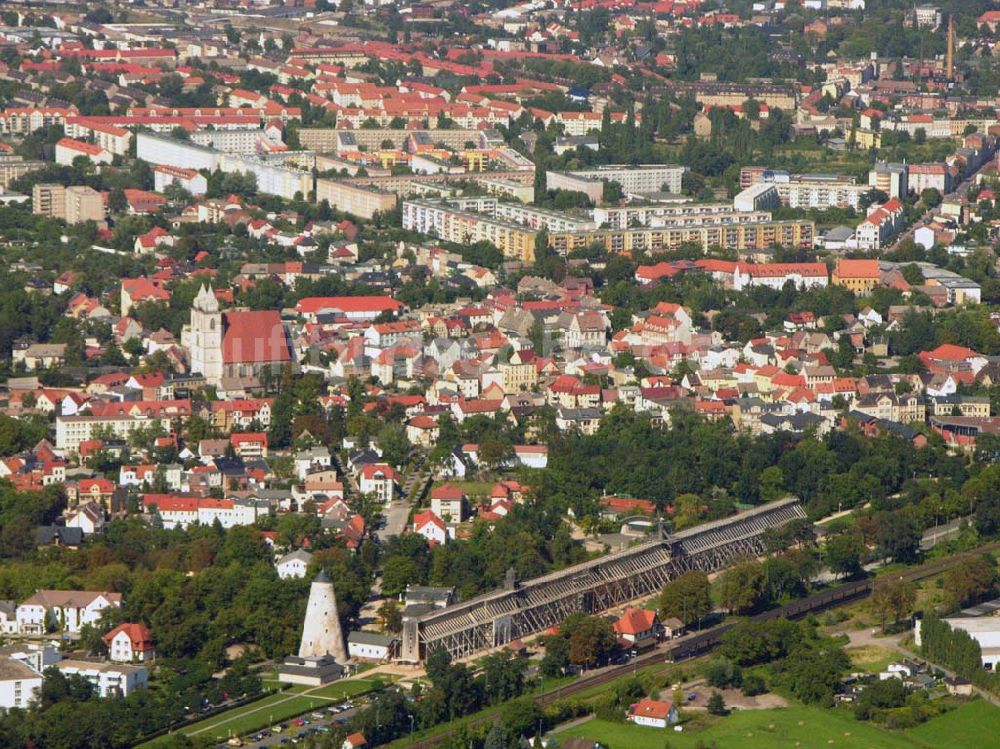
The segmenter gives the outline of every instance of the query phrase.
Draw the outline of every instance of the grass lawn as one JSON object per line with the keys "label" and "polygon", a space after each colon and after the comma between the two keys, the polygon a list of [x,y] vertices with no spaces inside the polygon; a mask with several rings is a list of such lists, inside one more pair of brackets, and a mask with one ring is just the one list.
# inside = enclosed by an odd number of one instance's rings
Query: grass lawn
{"label": "grass lawn", "polygon": [[463,488],[470,497],[487,497],[498,481],[451,480],[447,481],[434,482],[433,488],[447,483]]}
{"label": "grass lawn", "polygon": [[1000,709],[980,699],[965,704],[957,709],[906,732],[918,746],[937,747],[974,747],[991,745],[1000,733]]}
{"label": "grass lawn", "polygon": [[913,730],[899,732],[886,730],[868,723],[856,721],[848,711],[797,706],[779,710],[737,712],[723,718],[700,715],[686,722],[684,733],[604,721],[595,719],[566,730],[561,736],[577,736],[596,741],[608,749],[692,749],[700,742],[722,748],[757,749],[821,749],[963,749],[982,744],[986,736],[995,735],[1000,728],[1000,710],[982,701],[975,701]]}
{"label": "grass lawn", "polygon": [[887,648],[873,645],[846,649],[846,653],[850,656],[853,667],[874,673],[879,673],[885,670],[890,663],[896,661],[901,657],[897,652]]}
{"label": "grass lawn", "polygon": [[[323,697],[335,700],[343,700],[369,691],[372,687],[372,680],[357,679],[340,682],[336,682],[314,690],[309,691],[309,696]],[[381,679],[384,684],[388,684],[392,681],[392,677],[385,677]]]}

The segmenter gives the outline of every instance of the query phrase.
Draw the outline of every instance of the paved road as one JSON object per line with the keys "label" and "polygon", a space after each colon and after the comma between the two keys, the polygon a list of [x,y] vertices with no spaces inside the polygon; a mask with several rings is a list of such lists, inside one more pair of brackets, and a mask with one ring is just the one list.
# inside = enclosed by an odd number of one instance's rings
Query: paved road
{"label": "paved road", "polygon": [[405,530],[410,508],[409,503],[405,500],[397,500],[392,502],[388,508],[384,510],[385,521],[384,525],[373,533],[379,540],[384,542],[388,539],[401,534]]}
{"label": "paved road", "polygon": [[[930,219],[937,213],[937,208],[933,208],[924,213],[921,217],[905,230],[896,236],[886,249],[887,251],[895,249],[904,239],[912,239],[915,231],[930,222]],[[943,196],[943,200],[947,200],[955,197],[964,194],[974,182],[979,173],[987,167],[995,163],[995,159],[991,158],[986,161],[982,167],[960,183],[955,190]]]}

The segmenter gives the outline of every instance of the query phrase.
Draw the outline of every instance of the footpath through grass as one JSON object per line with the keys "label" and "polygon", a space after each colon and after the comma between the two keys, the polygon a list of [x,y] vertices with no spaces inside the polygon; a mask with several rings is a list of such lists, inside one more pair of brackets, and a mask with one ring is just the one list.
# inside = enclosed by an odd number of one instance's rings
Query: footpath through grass
{"label": "footpath through grass", "polygon": [[700,714],[685,723],[683,732],[645,727],[593,719],[558,733],[560,737],[578,736],[595,741],[609,749],[695,749],[699,744],[723,748],[736,747],[740,749],[846,749],[966,749],[981,745],[1000,732],[1000,710],[981,700],[976,700],[914,729],[903,731],[890,731],[866,722],[857,721],[847,710],[830,710],[801,706],[772,710],[739,711],[721,718]]}

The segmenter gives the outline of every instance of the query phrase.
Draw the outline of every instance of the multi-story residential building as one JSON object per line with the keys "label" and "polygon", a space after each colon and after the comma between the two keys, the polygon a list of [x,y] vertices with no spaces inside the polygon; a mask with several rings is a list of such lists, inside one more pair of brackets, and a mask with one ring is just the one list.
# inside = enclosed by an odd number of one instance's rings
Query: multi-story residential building
{"label": "multi-story residential building", "polygon": [[42,169],[47,165],[45,161],[26,161],[22,156],[15,154],[6,154],[0,153],[0,188],[6,188],[15,180],[30,172]]}
{"label": "multi-story residential building", "polygon": [[608,165],[592,169],[561,172],[550,171],[546,173],[546,188],[550,190],[561,189],[586,193],[594,203],[600,203],[603,198],[603,183],[608,182],[617,182],[626,194],[662,192],[681,193],[683,176],[687,167],[670,165]]}
{"label": "multi-story residential building", "polygon": [[460,210],[444,203],[424,200],[408,200],[403,202],[403,228],[420,232],[442,240],[462,244],[470,244],[480,241],[488,241],[495,245],[505,256],[519,259],[525,262],[533,262],[536,231],[513,222],[491,218],[487,215]]}
{"label": "multi-story residential building", "polygon": [[593,221],[602,228],[624,229],[637,226],[675,226],[721,224],[736,222],[744,223],[770,220],[771,214],[763,210],[744,211],[733,204],[723,203],[698,204],[686,202],[677,203],[657,203],[649,205],[642,205],[595,207],[592,211]]}
{"label": "multi-story residential building", "polygon": [[123,156],[128,155],[132,137],[132,133],[124,127],[119,126],[93,118],[77,117],[67,117],[65,129],[67,136],[71,138],[92,140],[94,144],[114,155]]}
{"label": "multi-story residential building", "polygon": [[951,167],[943,163],[931,163],[927,164],[911,164],[908,168],[908,186],[911,191],[918,195],[927,188],[933,188],[943,195],[950,193],[954,188],[957,172]]}
{"label": "multi-story residential building", "polygon": [[185,169],[168,165],[158,165],[153,168],[154,180],[154,191],[163,192],[170,184],[175,184],[195,196],[202,195],[207,192],[207,179],[197,171],[192,169]]}
{"label": "multi-story residential building", "polygon": [[755,286],[764,286],[778,290],[782,289],[789,281],[800,289],[828,286],[828,271],[826,265],[820,262],[812,263],[738,263],[734,272],[733,288],[740,290]]}
{"label": "multi-story residential building", "polygon": [[651,93],[655,95],[665,93],[682,96],[686,95],[693,96],[698,103],[711,106],[728,106],[741,105],[751,99],[766,104],[770,107],[791,111],[796,107],[796,93],[790,86],[756,83],[743,84],[739,83],[708,81],[685,82],[681,81],[671,81],[660,86],[651,87]]}
{"label": "multi-story residential building", "polygon": [[392,192],[382,191],[372,187],[354,185],[343,182],[319,178],[316,182],[316,197],[317,203],[326,199],[332,208],[363,218],[370,219],[377,213],[385,213],[393,211],[397,204],[397,195]]}
{"label": "multi-story residential building", "polygon": [[877,207],[869,213],[865,220],[860,223],[856,229],[855,236],[856,246],[861,249],[871,250],[878,249],[902,227],[904,215],[904,205],[897,199],[891,199],[881,206]]}
{"label": "multi-story residential building", "polygon": [[19,634],[44,634],[52,628],[69,633],[78,633],[85,624],[97,624],[104,610],[111,607],[121,608],[122,598],[120,593],[88,591],[40,590],[19,605],[16,614]]}
{"label": "multi-story residential building", "polygon": [[65,220],[65,208],[66,204],[65,193],[65,186],[55,183],[37,183],[33,186],[32,199],[32,209],[34,214]]}
{"label": "multi-story residential building", "polygon": [[57,663],[56,668],[66,676],[75,675],[82,677],[92,684],[97,695],[102,698],[127,697],[138,690],[148,688],[148,670],[145,666],[104,663],[97,663],[89,661],[66,659]]}
{"label": "multi-story residential building", "polygon": [[852,178],[829,174],[811,174],[793,175],[783,171],[766,169],[758,170],[751,167],[741,172],[741,181],[744,175],[748,178],[756,176],[759,183],[773,184],[783,205],[802,208],[857,207],[862,196],[871,189],[868,185],[856,183]]}
{"label": "multi-story residential building", "polygon": [[385,504],[391,503],[394,497],[397,478],[395,470],[387,464],[376,463],[363,466],[358,475],[359,488],[362,493],[371,494]]}
{"label": "multi-story residential building", "polygon": [[130,434],[137,429],[159,425],[165,434],[170,432],[174,419],[183,418],[190,415],[190,410],[186,414],[179,411],[174,412],[164,411],[153,416],[125,414],[118,415],[92,415],[58,416],[56,420],[56,450],[64,454],[77,452],[80,443],[92,439],[96,430],[110,429],[118,439],[127,439]]}
{"label": "multi-story residential building", "polygon": [[104,219],[104,206],[100,193],[88,186],[76,186],[66,187],[60,184],[46,183],[33,186],[32,203],[33,214],[65,220],[69,224],[81,223],[90,220],[101,223]]}
{"label": "multi-story residential building", "polygon": [[73,186],[65,188],[65,219],[68,224],[75,224],[88,221],[103,222],[105,214],[104,204],[100,193],[89,186]]}
{"label": "multi-story residential building", "polygon": [[452,484],[445,484],[431,490],[431,512],[438,517],[443,519],[446,523],[455,524],[463,522],[466,515],[467,494],[462,488]]}
{"label": "multi-story residential building", "polygon": [[0,134],[7,135],[27,135],[37,130],[59,125],[65,125],[67,117],[77,115],[76,107],[65,108],[57,107],[24,107],[22,108],[10,108],[0,112]]}
{"label": "multi-story residential building", "polygon": [[898,164],[878,162],[869,173],[869,184],[872,188],[882,191],[890,198],[902,199],[908,194],[908,166],[904,164]]}
{"label": "multi-story residential building", "polygon": [[549,234],[549,245],[562,255],[577,249],[584,249],[598,242],[607,252],[627,254],[676,250],[685,242],[696,243],[704,249],[717,245],[725,249],[741,250],[764,249],[774,244],[812,249],[815,229],[813,222],[800,220],[782,221],[771,221],[755,223],[733,223],[691,226],[671,226],[621,229],[615,230],[600,229],[588,232],[562,232]]}
{"label": "multi-story residential building", "polygon": [[55,159],[56,163],[67,166],[71,166],[76,158],[82,157],[95,164],[112,164],[112,154],[105,149],[98,145],[69,138],[64,138],[56,143],[55,152]]}
{"label": "multi-story residential building", "polygon": [[514,351],[508,360],[498,363],[497,368],[503,378],[503,385],[505,393],[515,393],[529,390],[538,382],[538,375],[535,363],[534,352],[518,351]]}
{"label": "multi-story residential building", "polygon": [[166,494],[143,494],[143,507],[148,514],[158,514],[165,529],[186,528],[193,524],[212,525],[217,521],[226,529],[241,526],[252,525],[258,518],[268,514],[270,507],[267,501],[178,496]]}

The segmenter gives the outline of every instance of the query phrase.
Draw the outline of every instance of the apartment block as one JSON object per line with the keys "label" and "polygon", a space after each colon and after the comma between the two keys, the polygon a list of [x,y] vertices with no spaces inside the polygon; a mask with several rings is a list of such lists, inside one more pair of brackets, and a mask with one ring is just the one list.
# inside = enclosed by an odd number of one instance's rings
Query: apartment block
{"label": "apartment block", "polygon": [[531,228],[508,221],[465,210],[442,203],[422,200],[408,200],[403,203],[403,227],[408,230],[417,231],[449,242],[469,244],[481,241],[490,241],[506,256],[528,262],[534,262],[534,243],[537,232]]}
{"label": "apartment block", "polygon": [[53,183],[40,183],[34,185],[32,195],[32,206],[34,214],[65,220],[66,216],[65,207],[66,203],[65,196],[66,186]]}
{"label": "apartment block", "polygon": [[887,194],[889,198],[904,198],[908,191],[908,168],[906,164],[879,163],[869,172],[869,186]]}
{"label": "apartment block", "polygon": [[397,204],[397,197],[395,193],[381,191],[370,187],[364,187],[326,179],[316,179],[316,202],[327,200],[332,208],[363,218],[370,218],[377,213],[384,213],[394,210]]}
{"label": "apartment block", "polygon": [[0,188],[6,188],[15,180],[27,173],[45,168],[47,166],[46,162],[40,161],[25,161],[22,156],[14,154],[0,154]]}
{"label": "apartment block", "polygon": [[756,223],[733,223],[713,225],[649,227],[579,232],[549,233],[549,245],[561,255],[580,249],[585,249],[595,243],[602,245],[607,252],[634,255],[640,252],[676,251],[684,243],[697,243],[703,250],[716,246],[726,249],[741,250],[763,249],[776,244],[786,247],[812,248],[816,228],[811,221],[771,221]]}
{"label": "apartment block", "polygon": [[127,439],[131,432],[139,428],[148,428],[158,423],[166,433],[170,433],[172,426],[172,417],[166,416],[160,418],[128,415],[116,416],[100,416],[82,415],[80,416],[59,416],[56,420],[56,450],[63,454],[76,452],[81,442],[91,439],[95,429],[110,428],[118,439]]}
{"label": "apartment block", "polygon": [[618,182],[626,194],[658,192],[680,193],[682,186],[682,178],[687,167],[670,165],[609,165],[592,169],[563,172],[546,172],[546,188],[552,190],[560,189],[586,193],[595,204],[601,202],[603,195],[603,182]]}

